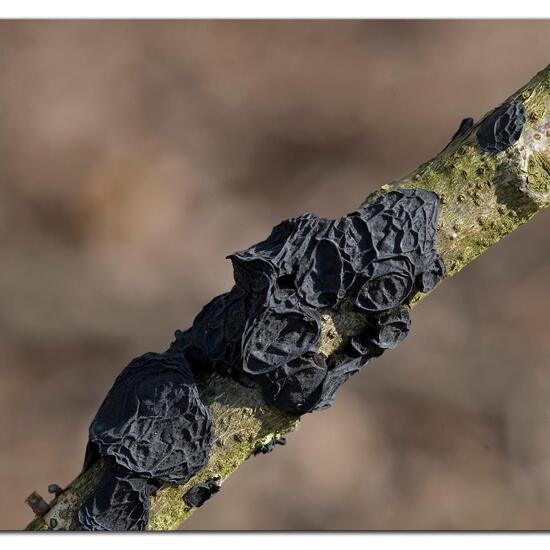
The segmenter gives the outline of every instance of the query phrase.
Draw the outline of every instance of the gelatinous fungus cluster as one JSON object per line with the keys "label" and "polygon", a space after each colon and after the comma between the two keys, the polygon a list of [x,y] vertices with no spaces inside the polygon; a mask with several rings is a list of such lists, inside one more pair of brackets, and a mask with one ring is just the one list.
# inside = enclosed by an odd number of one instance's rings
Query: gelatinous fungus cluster
{"label": "gelatinous fungus cluster", "polygon": [[144,530],[148,520],[149,511],[147,479],[131,472],[110,460],[101,479],[93,492],[85,501],[78,511],[78,523],[82,529],[93,531],[121,531]]}
{"label": "gelatinous fungus cluster", "polygon": [[[295,415],[329,407],[339,386],[373,358],[394,347],[405,337],[411,325],[406,303],[415,291],[429,292],[445,275],[445,266],[436,249],[436,232],[440,199],[436,194],[422,189],[403,189],[391,191],[350,214],[335,220],[321,219],[309,213],[284,221],[275,227],[267,239],[247,249],[230,255],[234,270],[235,285],[232,290],[213,299],[195,318],[191,334],[191,356],[194,360],[214,366],[220,373],[259,384],[267,403]],[[346,347],[328,358],[319,352],[322,328],[320,313],[321,308],[338,308],[344,300],[351,302],[368,320],[368,330],[349,342]]]}
{"label": "gelatinous fungus cluster", "polygon": [[476,134],[481,148],[489,152],[502,152],[517,141],[520,138],[525,120],[524,108],[521,101],[513,101],[501,105],[487,115],[480,125]]}
{"label": "gelatinous fungus cluster", "polygon": [[207,463],[212,440],[211,413],[202,402],[192,374],[191,365],[181,352],[162,353],[147,353],[131,362],[118,377],[91,424],[84,468],[88,468],[100,454],[106,457],[107,465],[101,481],[78,511],[77,522],[83,530],[143,530],[148,520],[148,496],[160,483],[181,484],[186,482]]}
{"label": "gelatinous fungus cluster", "polygon": [[462,119],[462,120],[459,126],[459,127],[450,140],[453,141],[457,139],[466,133],[474,124],[474,119],[470,117],[469,117]]}
{"label": "gelatinous fungus cluster", "polygon": [[[372,359],[397,346],[410,330],[408,301],[416,291],[429,292],[445,275],[445,266],[436,248],[436,232],[440,199],[435,193],[419,189],[393,190],[348,215],[335,220],[322,219],[308,213],[277,224],[267,239],[229,257],[233,263],[235,284],[231,291],[216,297],[200,311],[189,331],[176,331],[176,339],[166,353],[147,353],[131,362],[119,375],[91,424],[84,468],[88,468],[99,455],[104,457],[105,467],[102,480],[78,510],[76,521],[83,530],[142,530],[148,525],[149,497],[162,483],[184,484],[207,463],[212,442],[211,411],[202,403],[193,376],[192,368],[210,367],[245,384],[260,386],[266,402],[281,410],[298,415],[331,406],[338,388]],[[324,308],[338,309],[346,301],[365,316],[367,328],[327,358],[320,350],[322,328],[321,313]],[[199,507],[220,489],[217,478],[193,486],[183,497],[188,506]],[[270,452],[276,444],[284,444],[284,439],[275,439],[257,449],[254,454]]]}
{"label": "gelatinous fungus cluster", "polygon": [[183,498],[185,504],[191,507],[200,507],[216,493],[220,491],[220,487],[219,478],[211,478],[204,482],[195,485],[186,492]]}
{"label": "gelatinous fungus cluster", "polygon": [[273,451],[276,445],[280,445],[282,446],[286,445],[287,441],[285,437],[273,437],[266,443],[259,445],[253,452],[254,456],[261,454],[267,454]]}

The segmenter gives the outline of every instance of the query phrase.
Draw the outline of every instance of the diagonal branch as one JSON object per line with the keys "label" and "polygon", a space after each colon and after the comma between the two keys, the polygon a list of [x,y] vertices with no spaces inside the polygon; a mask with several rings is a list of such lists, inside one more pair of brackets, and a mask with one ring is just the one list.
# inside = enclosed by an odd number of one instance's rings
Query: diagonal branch
{"label": "diagonal branch", "polygon": [[[397,188],[422,188],[436,192],[442,199],[438,230],[438,248],[447,268],[446,278],[451,277],[492,245],[516,229],[549,204],[550,198],[550,66],[539,73],[526,85],[507,100],[522,100],[525,110],[526,121],[520,139],[500,154],[481,150],[476,136],[477,126],[468,129],[435,157],[399,181],[384,185],[364,202]],[[149,530],[174,530],[196,510],[188,506],[181,498],[191,486],[217,476],[222,482],[262,444],[297,427],[299,419],[267,406],[258,390],[247,388],[230,379],[214,374],[208,374],[197,380],[202,400],[212,411],[215,442],[207,466],[183,486],[162,486],[151,499]],[[77,477],[66,490],[54,499],[48,512],[32,521],[26,530],[75,529],[73,517],[82,502],[101,478],[103,464],[101,458],[91,469]],[[365,318],[344,304],[337,309],[327,309],[321,312],[323,327],[320,351],[328,357],[364,328]],[[412,307],[427,295],[418,292],[411,301]]]}

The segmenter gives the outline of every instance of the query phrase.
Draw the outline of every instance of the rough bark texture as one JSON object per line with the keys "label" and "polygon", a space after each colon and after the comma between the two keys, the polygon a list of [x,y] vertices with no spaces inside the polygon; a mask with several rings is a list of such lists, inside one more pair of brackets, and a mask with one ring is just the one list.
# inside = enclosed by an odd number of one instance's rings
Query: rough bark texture
{"label": "rough bark texture", "polygon": [[[526,85],[507,100],[521,100],[525,106],[526,123],[519,141],[502,153],[487,153],[479,147],[476,136],[477,125],[452,142],[438,155],[399,181],[384,185],[364,202],[395,188],[423,188],[436,192],[442,199],[438,232],[438,247],[447,267],[446,279],[452,276],[491,246],[546,207],[550,199],[550,66],[539,73]],[[194,510],[185,504],[182,497],[191,486],[212,477],[220,477],[222,482],[262,444],[297,427],[299,419],[277,411],[265,405],[259,392],[241,386],[232,380],[213,374],[197,381],[203,402],[212,409],[215,443],[208,465],[184,486],[160,488],[151,499],[151,513],[148,530],[175,530]],[[64,492],[54,500],[48,513],[33,520],[26,530],[70,530],[75,528],[73,517],[80,504],[101,477],[101,459],[86,473],[77,477]],[[364,319],[344,303],[338,310],[322,311],[323,327],[321,352],[328,356],[364,327]],[[411,306],[419,302],[425,295],[419,293],[411,300]]]}

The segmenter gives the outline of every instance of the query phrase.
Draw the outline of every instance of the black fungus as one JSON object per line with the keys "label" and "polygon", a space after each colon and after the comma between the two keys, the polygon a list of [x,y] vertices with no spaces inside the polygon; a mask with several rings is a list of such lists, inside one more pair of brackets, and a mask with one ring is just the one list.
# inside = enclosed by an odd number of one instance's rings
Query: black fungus
{"label": "black fungus", "polygon": [[350,254],[352,264],[358,275],[357,280],[360,285],[355,302],[358,308],[368,313],[384,312],[402,305],[411,295],[416,280],[427,268],[428,259],[432,264],[436,253],[436,236],[439,202],[439,197],[432,192],[416,189],[391,191],[350,215],[354,230],[351,234],[357,243],[356,252]]}
{"label": "black fungus", "polygon": [[265,240],[247,249],[235,253],[229,256],[233,265],[235,284],[248,294],[253,313],[259,311],[266,303],[279,278],[295,273],[301,261],[307,254],[312,239],[324,223],[328,223],[328,220],[322,220],[311,214],[303,215],[283,221],[273,229],[269,237]]}
{"label": "black fungus", "polygon": [[473,127],[474,123],[474,122],[473,118],[468,117],[463,119],[460,124],[459,127],[450,140],[453,141],[458,138],[465,134],[469,129]]}
{"label": "black fungus", "polygon": [[[360,371],[369,363],[381,355],[386,350],[375,343],[377,332],[374,328],[368,328],[362,333],[352,338],[343,349],[338,351],[331,355],[327,362],[328,366],[327,375],[323,382],[320,398],[312,408],[311,412],[328,408],[333,404],[336,392],[350,377]],[[378,324],[381,318],[379,318],[373,321]]]}
{"label": "black fungus", "polygon": [[[352,376],[361,370],[370,362],[381,355],[385,350],[374,343],[377,333],[375,328],[369,327],[362,333],[350,339],[344,348],[331,355],[327,362],[328,369],[326,377],[323,382],[320,398],[311,411],[324,410],[332,405],[338,388]],[[379,323],[378,318],[372,322]]]}
{"label": "black fungus", "polygon": [[146,479],[112,462],[107,466],[101,479],[92,493],[83,503],[77,512],[76,521],[81,530],[92,531],[143,531],[148,523],[149,509],[147,483]]}
{"label": "black fungus", "polygon": [[186,505],[192,507],[200,507],[216,493],[220,491],[221,486],[219,482],[219,478],[212,478],[204,482],[196,484],[186,492],[183,498]]}
{"label": "black fungus", "polygon": [[[411,323],[405,306],[416,291],[428,292],[444,277],[445,266],[436,248],[436,234],[440,200],[435,193],[420,189],[401,189],[388,192],[348,215],[335,220],[326,220],[307,214],[287,220],[275,227],[267,239],[247,249],[231,255],[236,285],[231,292],[215,298],[194,320],[192,332],[192,350],[200,361],[211,365],[223,374],[234,376],[240,373],[260,386],[267,403],[294,415],[329,406],[336,390],[344,381],[375,357],[396,346],[407,334]],[[337,306],[345,299],[351,300],[367,318],[370,328],[349,343],[346,349],[328,364],[319,352],[321,333],[320,308]],[[469,128],[470,121],[464,121],[463,128]]]}
{"label": "black fungus", "polygon": [[281,269],[287,272],[291,272],[297,267],[299,258],[304,256],[310,241],[324,221],[309,213],[286,220],[275,226],[267,239],[249,248],[235,253],[229,256],[236,270],[243,264],[263,261],[271,265],[276,269]]}
{"label": "black fungus", "polygon": [[[385,351],[374,343],[373,340],[375,336],[375,331],[371,326],[361,333],[351,338],[344,350],[346,355],[352,358],[362,358],[366,361],[380,356]],[[374,320],[375,324],[378,321]]]}
{"label": "black fungus", "polygon": [[297,285],[300,295],[305,302],[315,307],[327,307],[336,304],[338,300],[342,298],[346,289],[344,283],[345,272],[343,260],[338,246],[332,239],[322,238],[315,243],[308,260],[300,264],[297,274]]}
{"label": "black fungus", "polygon": [[285,437],[274,437],[266,443],[259,445],[254,451],[254,456],[261,454],[267,454],[273,451],[276,445],[280,445],[282,446],[286,445],[287,441]]}
{"label": "black fungus", "polygon": [[393,309],[403,304],[409,297],[414,287],[415,275],[414,266],[407,256],[397,256],[371,263],[364,278],[364,282],[357,294],[355,304],[360,310],[371,313],[379,313]]}
{"label": "black fungus", "polygon": [[76,519],[78,525],[84,530],[143,530],[147,524],[149,510],[148,497],[163,483],[183,484],[206,464],[212,443],[212,426],[210,410],[201,401],[193,376],[191,365],[186,356],[191,340],[190,331],[179,332],[167,353],[147,353],[133,360],[117,378],[91,424],[84,466],[85,471],[101,455],[106,456],[107,466],[101,481],[79,509]]}
{"label": "black fungus", "polygon": [[394,349],[400,344],[407,335],[410,329],[411,322],[408,308],[402,307],[382,316],[377,319],[378,323],[375,329],[375,333],[372,339],[372,343],[380,349]]}
{"label": "black fungus", "polygon": [[169,348],[165,353],[178,353],[183,354],[186,356],[191,346],[192,340],[192,328],[184,331],[178,330],[175,331],[175,340],[170,344]]}
{"label": "black fungus", "polygon": [[[329,406],[336,390],[347,378],[385,350],[395,347],[406,335],[410,326],[406,305],[415,291],[430,291],[445,275],[445,266],[436,249],[436,232],[440,200],[434,192],[418,189],[401,189],[388,192],[348,215],[335,220],[328,220],[305,214],[285,221],[276,226],[266,240],[229,256],[233,264],[235,286],[230,292],[217,297],[201,311],[194,321],[187,356],[199,362],[211,365],[220,373],[253,381],[259,385],[267,402],[284,411],[299,414]],[[349,343],[346,349],[328,364],[319,351],[321,336],[320,308],[337,306],[345,299],[350,299],[367,318],[370,328]],[[181,343],[170,350],[186,349],[187,343]],[[463,128],[469,127],[470,122],[464,121]]]}
{"label": "black fungus", "polygon": [[99,451],[98,445],[90,441],[88,441],[85,451],[84,463],[83,464],[82,473],[86,472],[95,462],[101,455]]}
{"label": "black fungus", "polygon": [[429,292],[442,280],[446,272],[446,268],[442,257],[437,253],[435,260],[417,277],[416,284],[417,288],[422,292]]}
{"label": "black fungus", "polygon": [[226,304],[229,294],[229,292],[216,297],[203,307],[195,319],[192,328],[192,335],[191,339],[194,346],[204,353],[209,360],[214,363],[222,359],[225,353],[226,344],[225,339],[225,332],[224,328],[226,315]]}
{"label": "black fungus", "polygon": [[54,483],[49,485],[47,489],[50,494],[54,494],[56,497],[60,495],[63,491],[63,489],[57,484]]}
{"label": "black fungus", "polygon": [[[246,311],[237,311],[241,305],[244,309],[244,303],[238,292],[229,292],[216,297],[203,308],[194,320],[191,336],[192,346],[202,354],[205,361],[214,365],[223,365],[229,367],[233,366],[238,357],[240,350],[240,336],[246,320]],[[231,323],[234,324],[239,321],[242,325],[236,338],[231,338]],[[233,316],[229,313],[233,311]]]}
{"label": "black fungus", "polygon": [[311,411],[322,397],[323,383],[327,375],[328,368],[324,356],[319,353],[312,356],[297,357],[289,361],[281,367],[257,377],[256,378],[262,388],[266,402],[281,410],[293,414],[300,415]]}
{"label": "black fungus", "polygon": [[[350,214],[332,221],[305,214],[285,221],[274,228],[267,240],[229,256],[233,264],[235,284],[232,290],[213,299],[196,317],[190,330],[178,332],[167,353],[148,353],[132,361],[115,381],[91,425],[84,466],[85,471],[100,455],[106,456],[107,467],[99,484],[77,512],[77,523],[85,530],[143,530],[148,522],[148,498],[163,483],[184,484],[207,463],[212,441],[211,411],[201,402],[192,371],[209,365],[222,375],[229,375],[243,383],[258,384],[267,403],[296,416],[331,406],[338,388],[373,359],[398,345],[411,329],[407,303],[416,291],[428,292],[445,276],[445,266],[436,248],[436,231],[440,198],[434,193],[419,189],[401,189],[388,192]],[[320,308],[339,307],[344,299],[364,314],[368,328],[327,359],[320,351],[322,326]],[[188,506],[199,507],[220,487],[217,479],[194,485],[183,497]],[[501,134],[506,131],[513,133],[512,122],[500,116],[493,126]],[[257,448],[255,454],[268,452],[285,440],[278,439]]]}
{"label": "black fungus", "polygon": [[392,253],[409,255],[414,264],[419,260],[418,256],[429,253],[434,249],[439,209],[440,199],[435,193],[420,189],[408,189],[389,193],[380,198],[380,203],[385,205],[384,211],[376,215],[370,223],[374,225],[373,242],[378,251],[377,255]]}
{"label": "black fungus", "polygon": [[337,353],[331,356],[331,367],[328,371],[323,383],[319,398],[315,404],[311,409],[311,412],[318,410],[323,410],[330,407],[333,403],[336,392],[342,384],[348,380],[353,375],[360,371],[368,361],[365,357],[361,356],[357,357],[350,357],[342,353]]}
{"label": "black fungus", "polygon": [[229,373],[240,363],[241,347],[241,339],[248,314],[246,295],[242,289],[235,287],[232,291],[221,295],[215,298],[204,307],[194,320],[191,335],[191,342],[194,349],[198,350],[204,361],[213,365],[224,373]]}
{"label": "black fungus", "polygon": [[522,102],[518,101],[513,101],[509,103],[505,103],[494,110],[482,121],[477,131],[478,142],[483,150],[491,152],[501,152],[513,144],[520,138],[525,120],[524,108]]}
{"label": "black fungus", "polygon": [[245,373],[252,375],[258,375],[273,371],[304,355],[315,353],[319,345],[321,334],[321,319],[316,311],[300,303],[292,292],[280,290],[273,294],[271,305],[264,310],[261,314],[249,320],[243,336],[242,357],[242,367]]}
{"label": "black fungus", "polygon": [[210,411],[202,402],[195,384],[190,365],[181,354],[147,353],[131,362],[119,375],[100,408],[90,427],[90,441],[96,445],[100,454],[113,457],[118,464],[146,478],[153,478],[172,483],[184,483],[195,473],[207,463],[212,440]]}

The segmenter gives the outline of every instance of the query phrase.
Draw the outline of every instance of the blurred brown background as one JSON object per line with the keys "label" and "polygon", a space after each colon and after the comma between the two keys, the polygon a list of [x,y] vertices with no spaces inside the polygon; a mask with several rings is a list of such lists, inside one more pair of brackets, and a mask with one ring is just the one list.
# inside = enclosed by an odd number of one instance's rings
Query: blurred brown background
{"label": "blurred brown background", "polygon": [[[0,22],[0,372],[0,529],[21,529],[33,516],[23,501],[34,488],[45,494],[48,483],[67,484],[81,468],[88,424],[117,373],[137,354],[165,349],[176,328],[187,328],[202,305],[231,286],[232,276],[227,254],[262,239],[279,220],[306,211],[333,217],[354,209],[371,190],[408,172],[443,148],[464,116],[480,117],[550,62],[550,21],[131,22]],[[223,490],[185,525],[191,529],[550,529],[550,340],[549,241],[550,212],[544,212],[444,285],[415,311],[412,333],[399,349],[384,356],[342,389],[332,410],[307,416],[287,445],[266,456],[251,459],[224,484]]]}

